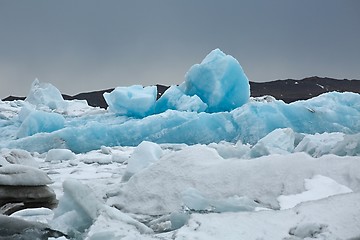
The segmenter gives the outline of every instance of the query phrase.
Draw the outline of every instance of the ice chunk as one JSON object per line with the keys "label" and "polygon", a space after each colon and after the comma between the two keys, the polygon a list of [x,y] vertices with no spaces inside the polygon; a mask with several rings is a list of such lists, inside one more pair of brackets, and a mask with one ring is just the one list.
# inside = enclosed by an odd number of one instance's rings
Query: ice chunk
{"label": "ice chunk", "polygon": [[135,228],[137,233],[152,233],[152,230],[136,220],[116,209],[108,206],[95,196],[94,192],[87,186],[76,180],[70,179],[63,182],[64,194],[59,203],[59,207],[55,210],[54,219],[51,223],[52,227],[66,233],[71,237],[84,238],[83,234],[85,230],[89,229],[88,235],[89,239],[101,239],[98,237],[109,236],[118,236],[119,232],[123,235],[124,232],[129,232],[129,229]]}
{"label": "ice chunk", "polygon": [[0,233],[1,239],[20,239],[24,240],[37,239],[47,239],[50,237],[56,237],[65,236],[60,232],[56,231],[49,228],[47,224],[31,221],[26,221],[15,217],[11,217],[5,216],[0,215]]}
{"label": "ice chunk", "polygon": [[0,185],[6,185],[17,186],[15,185],[24,186],[41,186],[46,185],[52,183],[52,180],[42,171],[38,169],[28,166],[21,165],[15,164],[11,164],[0,167]]}
{"label": "ice chunk", "polygon": [[249,160],[229,159],[222,159],[214,149],[204,146],[188,146],[183,149],[164,156],[154,164],[133,176],[121,189],[121,193],[111,198],[108,203],[117,205],[127,211],[155,215],[178,211],[183,204],[181,194],[189,188],[196,188],[207,201],[214,199],[226,199],[232,196],[245,196],[269,208],[276,209],[280,208],[277,198],[281,195],[290,195],[304,192],[304,179],[311,178],[314,174],[326,176],[333,179],[337,182],[350,188],[354,191],[360,190],[359,178],[360,174],[357,170],[360,165],[357,157],[342,157],[331,155],[315,159],[305,153],[292,153],[285,155],[271,155]]}
{"label": "ice chunk", "polygon": [[255,201],[245,196],[240,197],[236,195],[234,196],[223,199],[212,200],[212,205],[214,209],[215,212],[231,212],[250,211],[254,211],[257,207],[261,207]]}
{"label": "ice chunk", "polygon": [[168,88],[158,101],[156,103],[156,113],[160,113],[170,109],[176,110],[183,111],[202,112],[206,110],[207,106],[197,95],[189,96],[184,94],[181,89],[177,86],[170,86],[172,87]]}
{"label": "ice chunk", "polygon": [[155,109],[155,103],[157,95],[157,90],[156,86],[151,86],[145,87],[138,85],[134,85],[129,87],[118,87],[114,89],[111,93],[104,93],[105,100],[109,106],[109,110],[116,113],[120,115],[125,115],[131,117],[141,118],[149,115],[154,113]]}
{"label": "ice chunk", "polygon": [[[153,239],[150,234],[154,232],[145,225],[127,215],[116,209],[108,206],[104,205],[101,211],[99,216],[91,227],[86,235],[87,235],[86,239],[91,240],[99,240],[106,239],[110,240],[125,239],[144,239],[148,240]],[[147,234],[149,235],[142,235]]]}
{"label": "ice chunk", "polygon": [[356,133],[358,134],[353,134],[345,135],[343,140],[339,142],[338,143],[330,152],[330,153],[335,154],[341,156],[359,156],[360,154],[360,133]]}
{"label": "ice chunk", "polygon": [[146,141],[144,141],[138,145],[135,149],[128,162],[128,164],[126,170],[122,179],[124,181],[128,181],[131,176],[152,164],[160,158],[162,154],[162,150],[160,146],[158,144]]}
{"label": "ice chunk", "polygon": [[25,100],[25,101],[37,106],[46,106],[51,109],[65,109],[67,105],[62,96],[60,92],[56,87],[49,83],[40,83],[38,79],[35,79],[32,85],[29,93]]}
{"label": "ice chunk", "polygon": [[73,152],[67,149],[53,149],[49,150],[46,156],[46,157],[45,161],[50,162],[55,162],[65,160],[71,160],[75,159],[76,156],[75,155]]}
{"label": "ice chunk", "polygon": [[25,165],[34,167],[38,167],[38,164],[32,155],[28,152],[24,150],[20,149],[10,149],[12,150],[6,149],[2,149],[1,151],[1,155],[5,158],[8,163],[15,164]]}
{"label": "ice chunk", "polygon": [[17,133],[17,137],[20,138],[31,136],[37,133],[44,132],[51,132],[64,128],[65,124],[65,120],[63,116],[59,114],[55,113],[51,113],[42,111],[35,110],[30,113],[29,114],[21,124]]}
{"label": "ice chunk", "polygon": [[207,210],[211,210],[210,203],[205,197],[203,197],[201,193],[197,190],[193,188],[189,188],[182,193],[182,200],[184,205],[188,208],[192,210],[199,211]]}
{"label": "ice chunk", "polygon": [[89,187],[80,183],[78,180],[69,179],[63,182],[64,196],[60,199],[58,208],[54,211],[54,219],[51,224],[54,228],[63,232],[68,233],[74,232],[75,234],[79,234],[86,229],[90,227],[93,222],[98,216],[99,212],[103,205],[103,202],[98,199],[94,194]]}
{"label": "ice chunk", "polygon": [[195,95],[199,96],[202,101],[208,105],[207,111],[212,112],[229,111],[241,106],[249,100],[250,94],[250,88],[248,79],[239,63],[236,59],[229,55],[224,54],[221,50],[215,49],[207,55],[203,61],[199,64],[192,66],[185,76],[186,80],[180,87],[184,92],[186,94],[191,96]]}
{"label": "ice chunk", "polygon": [[310,223],[302,223],[295,227],[291,229],[290,228],[289,234],[299,238],[301,239],[312,238],[317,238],[317,236],[327,230],[327,225],[318,223],[316,222],[312,222]]}
{"label": "ice chunk", "polygon": [[182,200],[184,205],[191,210],[198,211],[226,212],[252,211],[257,207],[260,206],[248,197],[240,197],[236,195],[231,197],[223,198],[222,197],[215,199],[209,198],[205,198],[198,190],[193,188],[190,188],[182,193]]}
{"label": "ice chunk", "polygon": [[53,212],[51,209],[45,208],[28,208],[30,209],[25,209],[15,212],[9,216],[21,218],[28,221],[35,221],[43,223],[47,223],[49,220],[53,218]]}
{"label": "ice chunk", "polygon": [[188,214],[184,213],[183,213],[173,212],[175,213],[171,213],[170,217],[171,227],[172,230],[178,229],[185,225],[189,219],[190,216]]}
{"label": "ice chunk", "polygon": [[296,146],[295,151],[300,152],[306,152],[314,157],[319,157],[326,154],[335,154],[340,156],[351,155],[353,156],[360,155],[360,134],[347,135],[343,133],[337,132],[332,133],[327,133],[311,135],[308,134],[304,136],[300,143]]}
{"label": "ice chunk", "polygon": [[307,201],[316,200],[320,199],[339,194],[349,193],[353,191],[345,186],[338,183],[331,178],[319,175],[315,175],[312,179],[305,179],[305,188],[307,191],[298,194],[292,195],[282,195],[278,197],[279,204],[281,209],[288,209],[293,207],[300,203]]}
{"label": "ice chunk", "polygon": [[108,155],[112,153],[111,148],[110,147],[102,146],[101,147],[101,152],[104,154]]}
{"label": "ice chunk", "polygon": [[239,141],[235,144],[229,142],[221,141],[221,142],[217,144],[215,143],[211,143],[210,142],[209,147],[216,149],[219,155],[224,158],[226,159],[231,158],[239,158],[239,159],[248,157],[250,150],[250,145],[248,144],[244,144],[243,145],[241,141]]}
{"label": "ice chunk", "polygon": [[293,130],[289,128],[285,128],[287,129],[276,129],[257,142],[252,148],[250,152],[251,159],[252,158],[273,154],[283,154],[290,153],[294,151],[294,148],[295,134]]}

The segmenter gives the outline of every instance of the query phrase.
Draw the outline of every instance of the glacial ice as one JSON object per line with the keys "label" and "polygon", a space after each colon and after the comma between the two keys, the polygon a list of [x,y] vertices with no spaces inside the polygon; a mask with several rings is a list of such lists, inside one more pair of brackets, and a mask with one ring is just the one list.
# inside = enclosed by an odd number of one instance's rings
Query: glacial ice
{"label": "glacial ice", "polygon": [[184,93],[191,96],[196,95],[205,103],[208,105],[207,112],[215,112],[230,111],[243,105],[249,100],[250,94],[250,88],[248,79],[239,63],[236,59],[229,55],[224,54],[220,49],[215,49],[207,55],[201,63],[193,65],[187,73],[185,77],[186,79],[184,83],[180,85],[180,89],[182,89]]}
{"label": "glacial ice", "polygon": [[[249,98],[249,83],[237,60],[217,49],[206,56],[202,63],[194,65],[187,74],[185,81],[179,86],[173,86],[156,102],[156,87],[143,87],[138,85],[116,88],[113,92],[104,94],[105,99],[109,105],[108,111],[90,108],[72,101],[66,102],[67,107],[63,109],[63,99],[54,86],[40,83],[35,81],[29,94],[27,104],[23,104],[20,114],[12,113],[15,117],[2,119],[0,123],[4,134],[0,136],[0,147],[17,148],[43,153],[53,148],[66,148],[76,153],[86,152],[97,149],[104,145],[109,146],[137,146],[143,141],[162,143],[209,144],[223,141],[233,143],[240,142],[244,144],[258,144],[251,153],[263,155],[271,149],[275,148],[264,149],[258,141],[276,129],[287,128],[295,134],[281,135],[290,138],[287,146],[277,146],[277,151],[296,151],[301,148],[311,148],[304,141],[299,147],[295,146],[300,141],[299,134],[333,133],[338,132],[350,135],[360,134],[360,94],[331,92],[305,101],[299,101],[289,104],[273,99],[269,101],[263,98]],[[344,148],[334,147],[333,152],[342,151],[344,155],[359,152],[358,141],[351,145],[347,138]]]}
{"label": "glacial ice", "polygon": [[28,95],[25,100],[27,102],[33,105],[40,107],[48,107],[48,108],[53,110],[58,109],[65,109],[67,104],[66,103],[63,98],[60,92],[56,87],[49,83],[40,83],[38,79],[35,79],[31,86],[31,88]]}
{"label": "glacial ice", "polygon": [[27,221],[14,217],[0,215],[0,235],[1,239],[8,240],[24,240],[43,239],[47,239],[50,237],[58,237],[62,236],[62,234],[49,228],[48,224],[41,223],[34,221]]}
{"label": "glacial ice", "polygon": [[[64,194],[60,200],[58,208],[54,211],[54,219],[50,222],[51,227],[65,233],[72,238],[81,238],[82,234],[87,230],[89,230],[88,235],[90,239],[100,239],[104,236],[110,236],[115,237],[119,234],[118,231],[123,235],[130,228],[136,228],[138,233],[152,233],[153,231],[145,225],[116,209],[105,205],[103,201],[99,199],[89,187],[74,179],[69,179],[63,182]],[[92,230],[94,227],[96,231]],[[99,227],[102,234],[100,234]]]}
{"label": "glacial ice", "polygon": [[156,107],[155,112],[158,113],[164,112],[169,109],[183,111],[200,112],[204,112],[207,108],[207,104],[206,104],[196,95],[191,96],[187,95],[177,86],[170,86],[172,87],[168,88],[156,103]]}
{"label": "glacial ice", "polygon": [[217,212],[221,213],[222,212],[231,212],[250,211],[254,211],[256,207],[259,207],[259,204],[258,204],[249,198],[245,196],[246,197],[241,197],[237,196],[237,195],[225,198],[219,198],[213,199],[204,197],[198,190],[190,187],[181,193],[182,197],[182,201],[185,208],[196,211]]}
{"label": "glacial ice", "polygon": [[104,93],[105,100],[109,106],[108,109],[113,112],[117,114],[132,117],[141,118],[153,114],[155,110],[155,105],[157,94],[157,90],[156,86],[144,87],[140,85],[135,85],[128,87],[118,87],[114,89],[111,93]]}
{"label": "glacial ice", "polygon": [[36,133],[51,132],[64,128],[65,124],[65,118],[61,115],[57,113],[40,111],[38,110],[34,110],[28,114],[20,126],[17,133],[17,138],[22,138],[36,134]]}
{"label": "glacial ice", "polygon": [[131,177],[131,176],[152,164],[159,159],[162,155],[162,150],[161,148],[158,144],[150,142],[144,141],[138,145],[135,149],[133,153],[128,161],[128,164],[125,172],[123,176],[123,181],[128,181]]}
{"label": "glacial ice", "polygon": [[[165,143],[208,144],[214,142],[226,141],[235,143],[240,140],[245,144],[255,144],[262,138],[277,128],[291,128],[293,132],[311,134],[329,132],[342,132],[346,134],[356,134],[360,132],[360,94],[331,92],[306,101],[300,101],[290,104],[286,104],[282,101],[266,102],[250,102],[230,112],[206,113],[187,112],[171,110],[139,119],[127,119],[122,116],[116,116],[109,114],[94,114],[82,116],[75,118],[65,116],[65,127],[50,133],[42,133],[19,139],[3,138],[0,144],[1,147],[25,149],[29,151],[46,152],[53,148],[67,148],[76,153],[99,149],[102,145],[111,146],[136,146],[145,140],[157,143]],[[56,118],[48,122],[57,122],[58,115],[45,115]],[[33,124],[41,127],[42,119],[35,118],[40,122]],[[60,124],[48,130],[51,130],[61,127]],[[356,151],[356,147],[349,151]]]}

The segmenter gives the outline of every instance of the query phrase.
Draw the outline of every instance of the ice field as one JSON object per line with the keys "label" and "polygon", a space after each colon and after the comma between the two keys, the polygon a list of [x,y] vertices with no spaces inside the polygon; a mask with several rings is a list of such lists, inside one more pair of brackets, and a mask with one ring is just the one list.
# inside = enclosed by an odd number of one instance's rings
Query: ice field
{"label": "ice field", "polygon": [[54,209],[35,207],[12,212],[10,204],[0,209],[4,215],[6,209],[11,217],[0,215],[0,239],[115,239],[321,239],[360,239],[360,94],[331,92],[308,100],[287,104],[270,96],[255,98],[250,97],[249,81],[237,60],[215,48],[200,64],[196,64],[186,73],[184,82],[169,88],[158,100],[156,87],[148,86],[117,87],[113,92],[103,94],[109,109],[102,109],[88,106],[86,101],[65,101],[55,86],[35,80],[25,101],[0,102],[0,197],[7,194],[1,187],[36,187],[37,192],[30,191],[21,195],[34,200],[43,194],[54,195],[58,201],[50,204]]}

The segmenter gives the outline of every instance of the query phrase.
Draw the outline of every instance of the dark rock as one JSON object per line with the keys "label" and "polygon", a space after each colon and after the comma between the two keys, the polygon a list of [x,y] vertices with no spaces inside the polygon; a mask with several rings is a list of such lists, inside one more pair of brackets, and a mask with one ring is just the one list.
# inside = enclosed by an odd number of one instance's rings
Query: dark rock
{"label": "dark rock", "polygon": [[53,190],[47,186],[0,186],[0,214],[10,215],[15,212],[23,209],[32,208],[38,208],[43,207],[47,208],[52,209],[56,207],[58,203],[56,196]]}
{"label": "dark rock", "polygon": [[293,102],[299,100],[306,100],[324,93],[333,91],[342,92],[351,92],[360,93],[360,80],[349,80],[345,79],[341,80],[329,78],[316,77],[311,77],[300,80],[288,79],[262,83],[250,82],[251,96],[256,97],[267,95],[270,95],[278,99],[288,103]]}

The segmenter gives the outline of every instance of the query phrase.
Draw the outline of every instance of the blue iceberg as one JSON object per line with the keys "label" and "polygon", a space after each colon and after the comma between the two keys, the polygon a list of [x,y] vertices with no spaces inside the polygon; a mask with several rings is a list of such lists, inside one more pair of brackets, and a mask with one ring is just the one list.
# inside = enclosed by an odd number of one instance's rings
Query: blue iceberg
{"label": "blue iceberg", "polygon": [[[329,132],[341,132],[347,134],[356,134],[360,132],[360,94],[346,92],[342,93],[335,92],[327,93],[305,101],[299,101],[289,104],[275,99],[249,98],[249,83],[239,63],[233,57],[226,55],[216,48],[201,63],[193,66],[187,74],[185,82],[179,86],[173,86],[156,102],[156,87],[149,87],[135,86],[124,88],[118,88],[109,94],[105,94],[105,98],[109,105],[108,111],[97,111],[87,110],[76,116],[66,112],[55,113],[48,107],[45,113],[39,110],[29,115],[29,120],[25,119],[19,128],[19,122],[17,117],[1,120],[1,124],[4,134],[0,138],[0,147],[15,148],[21,148],[29,151],[44,152],[54,148],[66,148],[76,153],[86,152],[91,150],[98,149],[102,146],[137,146],[143,141],[162,143],[208,144],[223,141],[234,143],[240,141],[245,144],[255,144],[266,135],[278,128],[290,128],[289,132],[311,134]],[[20,139],[15,139],[16,132]]]}
{"label": "blue iceberg", "polygon": [[203,112],[206,110],[207,106],[197,95],[190,96],[185,94],[178,86],[170,86],[172,87],[168,88],[157,102],[156,105],[156,113],[160,113],[170,109],[174,110],[185,111],[199,112]]}
{"label": "blue iceberg", "polygon": [[141,118],[154,113],[155,109],[155,103],[157,95],[157,91],[156,86],[144,87],[140,85],[134,85],[129,87],[118,87],[114,89],[111,93],[104,93],[105,100],[109,106],[108,109],[120,115],[124,115],[132,117],[137,117]]}
{"label": "blue iceberg", "polygon": [[205,57],[201,64],[196,64],[192,66],[185,76],[186,79],[184,83],[180,86],[186,94],[191,96],[195,95],[199,96],[202,101],[208,105],[207,112],[216,112],[229,111],[241,106],[249,100],[250,94],[250,88],[248,79],[238,61],[234,57],[225,54],[219,49],[215,49]]}

